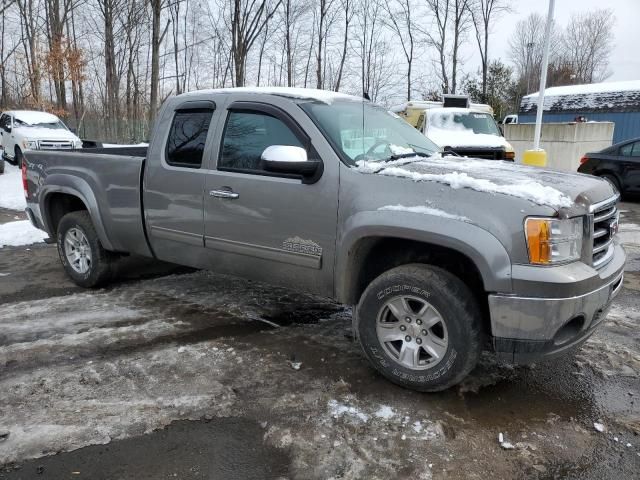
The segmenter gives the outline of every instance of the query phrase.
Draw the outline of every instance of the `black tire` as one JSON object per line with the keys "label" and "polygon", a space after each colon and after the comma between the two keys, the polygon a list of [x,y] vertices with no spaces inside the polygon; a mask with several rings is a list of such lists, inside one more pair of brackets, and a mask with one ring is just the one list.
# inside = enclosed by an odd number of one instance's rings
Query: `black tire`
{"label": "black tire", "polygon": [[[98,237],[89,214],[87,211],[74,211],[63,216],[58,225],[57,234],[57,244],[59,256],[66,273],[77,285],[87,288],[95,288],[103,285],[109,282],[113,276],[113,266],[115,255],[111,252],[104,249]],[[76,271],[69,262],[67,258],[66,251],[69,247],[65,243],[65,237],[68,231],[75,228],[85,235],[87,241],[91,259],[87,272],[83,273]]]}
{"label": "black tire", "polygon": [[18,167],[18,168],[22,168],[23,156],[21,149],[19,147],[15,147],[15,151],[14,162]]}
{"label": "black tire", "polygon": [[0,174],[3,174],[5,169],[5,163],[4,158],[0,157]]}
{"label": "black tire", "polygon": [[[440,268],[421,264],[411,264],[392,269],[377,277],[365,290],[356,309],[356,327],[359,340],[366,355],[376,369],[385,377],[398,385],[419,391],[432,392],[444,390],[461,382],[475,367],[479,358],[483,341],[479,309],[471,291],[462,281],[450,273]],[[378,337],[377,328],[379,313],[384,312],[389,300],[401,297],[400,293],[408,295],[431,305],[437,312],[446,328],[447,344],[440,360],[432,367],[424,366],[417,369],[407,368],[387,351],[389,347],[382,344]],[[408,327],[398,323],[400,329]],[[418,338],[412,340],[417,343]]]}
{"label": "black tire", "polygon": [[614,189],[616,193],[622,194],[621,187],[619,182],[616,177],[610,174],[604,174],[599,177],[609,182]]}

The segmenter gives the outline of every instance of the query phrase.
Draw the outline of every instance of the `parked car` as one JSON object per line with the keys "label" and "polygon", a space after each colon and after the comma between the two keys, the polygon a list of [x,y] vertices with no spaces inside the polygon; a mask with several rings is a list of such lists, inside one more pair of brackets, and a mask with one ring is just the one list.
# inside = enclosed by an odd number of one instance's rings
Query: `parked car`
{"label": "parked car", "polygon": [[504,117],[501,123],[502,125],[511,124],[518,124],[518,115],[516,114],[509,114]]}
{"label": "parked car", "polygon": [[578,172],[598,176],[608,181],[615,189],[623,195],[628,194],[640,194],[640,137],[613,145],[598,152],[587,153],[581,158]]}
{"label": "parked car", "polygon": [[69,150],[82,148],[82,141],[73,133],[67,127],[58,117],[52,114],[39,111],[18,110],[3,112],[0,116],[0,144],[2,148],[2,155],[5,160],[10,161],[21,167],[24,151],[33,150]]}
{"label": "parked car", "polygon": [[159,112],[149,146],[62,152],[28,151],[23,172],[28,215],[32,223],[56,241],[63,268],[73,281],[86,288],[105,284],[111,279],[118,254],[136,254],[284,286],[354,305],[353,328],[369,361],[386,377],[397,384],[423,391],[441,390],[458,383],[475,367],[482,349],[488,347],[510,362],[527,362],[571,351],[589,337],[604,318],[622,284],[625,254],[614,234],[617,230],[617,196],[609,184],[601,179],[504,163],[442,158],[436,145],[396,115],[361,98],[319,90],[275,88],[196,91],[168,99]]}
{"label": "parked car", "polygon": [[470,108],[450,108],[444,107],[424,110],[419,116],[416,128],[441,148],[454,153],[458,155],[485,159],[515,161],[514,149],[504,137],[492,115],[483,111]]}
{"label": "parked car", "polygon": [[395,113],[424,134],[441,148],[457,155],[488,159],[508,160],[512,161],[516,158],[514,151],[510,144],[504,139],[503,134],[493,118],[493,110],[490,105],[471,103],[469,97],[464,95],[443,95],[442,101],[412,101],[391,107],[390,111]]}

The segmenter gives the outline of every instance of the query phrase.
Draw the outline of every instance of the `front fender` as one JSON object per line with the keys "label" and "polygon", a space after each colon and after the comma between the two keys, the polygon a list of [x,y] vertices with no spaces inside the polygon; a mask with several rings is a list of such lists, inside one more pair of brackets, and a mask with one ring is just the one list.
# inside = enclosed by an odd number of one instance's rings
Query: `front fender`
{"label": "front fender", "polygon": [[451,249],[467,256],[475,265],[480,273],[486,290],[493,292],[510,292],[512,288],[511,281],[511,260],[504,246],[494,235],[474,224],[461,220],[420,213],[397,211],[367,211],[357,213],[348,218],[339,233],[336,266],[336,291],[338,298],[344,298],[349,289],[352,276],[350,271],[352,260],[351,256],[357,243],[365,238],[397,238],[427,243]]}
{"label": "front fender", "polygon": [[94,193],[87,182],[83,179],[76,176],[64,174],[51,174],[46,177],[44,185],[40,189],[40,193],[38,201],[40,211],[45,213],[42,220],[47,231],[51,233],[55,230],[55,226],[50,224],[51,221],[47,203],[51,194],[56,193],[63,193],[75,196],[81,200],[87,208],[101,243],[106,250],[115,250],[113,245],[106,232],[103,222],[99,204]]}

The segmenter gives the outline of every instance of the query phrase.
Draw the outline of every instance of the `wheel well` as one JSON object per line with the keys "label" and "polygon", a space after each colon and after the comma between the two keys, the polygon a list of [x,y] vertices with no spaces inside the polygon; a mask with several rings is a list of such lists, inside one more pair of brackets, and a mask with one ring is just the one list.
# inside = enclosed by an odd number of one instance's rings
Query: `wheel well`
{"label": "wheel well", "polygon": [[490,333],[490,328],[488,299],[480,272],[472,260],[464,254],[449,248],[433,244],[397,238],[385,238],[375,237],[361,240],[350,252],[351,259],[349,271],[351,275],[347,280],[347,291],[344,303],[356,305],[366,288],[374,279],[386,271],[399,266],[412,263],[422,263],[440,267],[454,275],[466,284],[474,295],[477,302],[482,311],[483,328],[486,333]]}
{"label": "wheel well", "polygon": [[618,181],[619,181],[618,176],[615,172],[611,170],[606,169],[604,170],[599,170],[594,173],[595,176],[601,177],[605,175],[611,176],[613,177]]}
{"label": "wheel well", "polygon": [[81,199],[73,195],[64,193],[53,193],[47,197],[47,208],[49,220],[49,225],[51,226],[52,236],[56,236],[58,225],[63,216],[71,212],[84,210],[88,210],[86,206]]}

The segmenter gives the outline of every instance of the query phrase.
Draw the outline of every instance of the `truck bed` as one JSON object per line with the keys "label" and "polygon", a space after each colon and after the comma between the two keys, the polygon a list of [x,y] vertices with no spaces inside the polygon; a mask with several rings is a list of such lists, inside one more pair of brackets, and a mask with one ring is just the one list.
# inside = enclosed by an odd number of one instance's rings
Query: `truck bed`
{"label": "truck bed", "polygon": [[49,225],[50,221],[42,216],[42,211],[49,212],[47,202],[56,194],[70,194],[81,198],[93,218],[100,218],[95,223],[102,242],[108,250],[151,255],[147,241],[144,226],[141,191],[147,147],[124,147],[120,148],[101,148],[70,151],[28,151],[25,155],[29,169],[27,178],[29,195],[28,204],[36,218],[52,236],[55,226]]}

